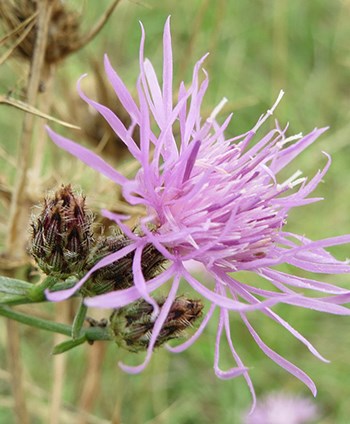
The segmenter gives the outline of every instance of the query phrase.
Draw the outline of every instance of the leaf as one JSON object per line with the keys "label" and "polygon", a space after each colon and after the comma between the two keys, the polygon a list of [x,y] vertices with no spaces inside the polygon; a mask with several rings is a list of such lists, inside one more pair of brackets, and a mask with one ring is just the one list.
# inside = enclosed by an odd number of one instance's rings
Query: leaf
{"label": "leaf", "polygon": [[0,292],[3,293],[15,295],[27,295],[29,291],[33,286],[33,284],[20,280],[7,277],[3,276],[0,276]]}
{"label": "leaf", "polygon": [[67,341],[61,343],[57,345],[53,348],[52,354],[54,355],[63,353],[76,347],[82,344],[87,340],[85,335],[84,335],[79,338],[75,339],[76,340],[71,339]]}
{"label": "leaf", "polygon": [[84,303],[84,299],[82,299],[77,312],[74,319],[72,329],[72,339],[75,340],[77,339],[85,320],[87,310],[87,306]]}
{"label": "leaf", "polygon": [[75,276],[70,276],[64,281],[60,281],[54,284],[50,289],[51,292],[63,290],[71,288],[80,280]]}

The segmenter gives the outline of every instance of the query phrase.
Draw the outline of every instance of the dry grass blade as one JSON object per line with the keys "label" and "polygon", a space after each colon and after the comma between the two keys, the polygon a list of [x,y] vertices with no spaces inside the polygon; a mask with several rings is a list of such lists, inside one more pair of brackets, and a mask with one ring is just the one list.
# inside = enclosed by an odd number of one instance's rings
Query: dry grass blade
{"label": "dry grass blade", "polygon": [[82,48],[90,42],[100,31],[102,29],[114,10],[121,0],[114,0],[114,1],[107,9],[103,14],[99,20],[91,30],[90,32],[80,39],[78,43],[74,46],[72,47],[71,52],[77,51],[78,50]]}
{"label": "dry grass blade", "polygon": [[30,105],[26,103],[16,99],[9,97],[1,95],[0,96],[0,103],[9,105],[34,115],[50,121],[55,122],[63,126],[74,129],[80,129],[80,127],[61,120],[45,113]]}
{"label": "dry grass blade", "polygon": [[[17,46],[17,51],[22,54],[25,52],[30,51],[32,44],[29,38],[30,33],[34,33],[33,27],[38,23],[39,9],[36,10],[34,2],[25,0],[11,1],[8,0],[1,5],[0,12],[0,17],[3,21],[3,25],[9,32],[7,32],[1,41],[2,43],[12,36],[17,34],[25,28],[25,29],[16,42],[14,47],[9,49],[10,55]],[[29,24],[29,29],[25,27]],[[6,56],[9,53],[5,53]]]}
{"label": "dry grass blade", "polygon": [[16,166],[16,162],[12,156],[11,157],[1,145],[0,148],[0,157],[13,167],[15,168]]}
{"label": "dry grass blade", "polygon": [[35,12],[11,31],[4,36],[4,37],[0,39],[0,45],[2,44],[8,39],[15,35],[19,32],[24,28],[38,16],[38,12]]}
{"label": "dry grass blade", "polygon": [[35,21],[33,22],[31,22],[28,26],[18,38],[14,44],[6,51],[2,57],[0,57],[0,65],[2,65],[12,54],[15,50],[22,42],[27,36],[35,25]]}

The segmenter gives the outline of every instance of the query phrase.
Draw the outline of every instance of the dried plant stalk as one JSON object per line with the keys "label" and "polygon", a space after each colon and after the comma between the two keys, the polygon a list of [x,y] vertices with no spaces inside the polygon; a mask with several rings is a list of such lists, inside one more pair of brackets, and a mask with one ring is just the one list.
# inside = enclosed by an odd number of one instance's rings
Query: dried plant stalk
{"label": "dried plant stalk", "polygon": [[77,41],[76,45],[72,45],[71,52],[73,52],[79,50],[89,43],[90,41],[96,37],[96,36],[104,26],[109,18],[112,14],[118,4],[119,4],[120,0],[114,0],[110,6],[108,7],[99,20],[91,30],[89,33],[82,37]]}
{"label": "dried plant stalk", "polygon": [[15,417],[18,424],[30,424],[25,398],[25,394],[23,384],[21,359],[20,350],[19,327],[18,323],[7,318],[7,343],[8,361],[8,365],[11,376],[12,393],[13,393]]}
{"label": "dried plant stalk", "polygon": [[[7,237],[7,256],[17,258],[22,256],[24,252],[22,233],[27,224],[27,208],[25,207],[26,197],[26,189],[27,173],[29,165],[29,158],[33,124],[33,116],[27,113],[24,117],[22,129],[22,136],[20,141],[17,162],[17,177],[11,201],[10,210],[9,229]],[[51,8],[50,0],[42,0],[39,4],[39,10],[37,36],[30,72],[28,84],[27,101],[30,104],[35,104],[37,94],[39,87],[41,70],[44,59]],[[13,344],[13,352],[11,351],[12,356],[16,362],[10,369],[12,375],[13,391],[15,402],[14,412],[18,423],[23,424],[29,423],[25,398],[22,387],[22,376],[19,361],[19,339],[17,344]],[[15,336],[16,324],[12,322],[8,321],[7,329],[9,345]]]}
{"label": "dried plant stalk", "polygon": [[[51,400],[50,411],[48,421],[51,424],[60,424],[60,413],[62,405],[62,395],[64,384],[66,367],[66,363],[67,357],[64,355],[55,355],[53,361],[53,373],[54,371],[52,386]],[[69,302],[64,302],[55,305],[55,313],[57,321],[65,323],[69,323],[70,307]],[[59,334],[55,334],[54,343],[57,344],[65,340],[67,338]]]}
{"label": "dried plant stalk", "polygon": [[[28,216],[28,212],[26,206],[26,187],[28,168],[29,168],[30,148],[34,120],[32,114],[26,114],[23,119],[22,132],[19,147],[17,162],[17,176],[12,197],[6,247],[8,256],[17,258],[23,256],[24,250],[22,235],[23,228],[27,228]],[[37,32],[37,36],[30,71],[27,92],[27,103],[34,105],[36,101],[44,59],[47,42],[48,30],[52,7],[52,3],[47,0],[41,0],[38,5],[39,9]]]}
{"label": "dried plant stalk", "polygon": [[[32,161],[31,172],[32,182],[39,187],[40,183],[40,178],[45,152],[45,146],[47,138],[45,127],[42,121],[37,123],[41,125],[36,125],[36,134]],[[53,84],[57,66],[54,64],[44,66],[43,70],[43,74],[45,82],[45,92],[39,97],[38,102],[38,106],[40,110],[43,110],[43,112],[49,114],[52,108],[53,98]]]}
{"label": "dried plant stalk", "polygon": [[84,380],[82,391],[79,402],[79,408],[84,412],[77,424],[89,424],[88,413],[92,412],[96,401],[100,392],[101,376],[103,361],[106,351],[106,343],[96,343],[89,349],[86,367],[86,376]]}

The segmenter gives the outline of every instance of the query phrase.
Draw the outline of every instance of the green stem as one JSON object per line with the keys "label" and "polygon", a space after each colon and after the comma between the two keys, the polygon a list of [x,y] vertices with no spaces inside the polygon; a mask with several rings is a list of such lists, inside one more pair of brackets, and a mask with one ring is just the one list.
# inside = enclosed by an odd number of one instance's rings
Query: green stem
{"label": "green stem", "polygon": [[39,301],[37,300],[32,300],[27,297],[29,296],[15,295],[7,295],[0,298],[0,307],[5,306],[11,306],[27,304],[33,303],[37,303]]}
{"label": "green stem", "polygon": [[27,296],[32,302],[41,302],[46,301],[45,290],[52,287],[56,283],[60,283],[62,284],[56,277],[48,276],[41,283],[37,285],[33,285]]}
{"label": "green stem", "polygon": [[42,329],[44,330],[62,334],[65,335],[70,336],[71,332],[71,328],[69,325],[53,322],[52,322],[28,315],[18,311],[5,307],[0,307],[0,315],[4,316],[27,325]]}
{"label": "green stem", "polygon": [[[27,325],[48,331],[65,335],[70,337],[72,333],[72,326],[60,323],[58,323],[31,316],[18,311],[16,311],[7,307],[0,307],[0,315]],[[91,327],[89,328],[83,328],[78,336],[85,336],[88,341],[103,340],[111,340],[107,329],[99,327]]]}

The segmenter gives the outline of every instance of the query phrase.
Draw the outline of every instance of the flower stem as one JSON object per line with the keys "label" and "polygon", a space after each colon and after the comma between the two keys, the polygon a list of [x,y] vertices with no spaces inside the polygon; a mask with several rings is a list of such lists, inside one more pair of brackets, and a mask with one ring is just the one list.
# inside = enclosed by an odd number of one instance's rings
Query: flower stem
{"label": "flower stem", "polygon": [[71,288],[77,280],[78,277],[72,276],[63,281],[58,280],[54,277],[48,276],[42,283],[35,285],[27,283],[23,281],[0,276],[0,294],[4,293],[4,295],[0,297],[0,306],[12,306],[33,303],[37,303],[46,301],[45,291],[48,287],[53,290],[61,290]]}
{"label": "flower stem", "polygon": [[[7,307],[0,307],[0,315],[1,315],[21,323],[27,325],[48,331],[65,335],[70,337],[72,333],[72,326],[65,324],[50,321],[39,318],[25,314]],[[92,342],[98,340],[110,340],[109,332],[106,328],[96,327],[82,328],[78,337],[86,336],[87,341]]]}

